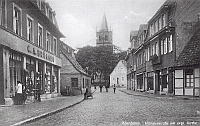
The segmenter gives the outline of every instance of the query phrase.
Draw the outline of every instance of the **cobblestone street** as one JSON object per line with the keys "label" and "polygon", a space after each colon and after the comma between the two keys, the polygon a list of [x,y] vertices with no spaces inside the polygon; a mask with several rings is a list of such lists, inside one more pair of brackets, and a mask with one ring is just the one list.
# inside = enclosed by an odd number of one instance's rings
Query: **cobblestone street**
{"label": "cobblestone street", "polygon": [[36,121],[32,123],[26,124],[30,126],[41,125],[53,125],[51,126],[59,125],[66,126],[66,125],[70,126],[87,125],[109,125],[113,126],[120,125],[170,125],[170,123],[174,125],[187,125],[191,124],[198,126],[200,123],[200,115],[197,111],[199,110],[200,102],[199,100],[182,100],[166,99],[162,99],[143,97],[131,95],[126,94],[117,90],[115,95],[110,87],[109,92],[104,91],[100,93],[98,89],[94,94],[94,98],[86,100],[81,103],[77,105],[67,109],[61,112]]}

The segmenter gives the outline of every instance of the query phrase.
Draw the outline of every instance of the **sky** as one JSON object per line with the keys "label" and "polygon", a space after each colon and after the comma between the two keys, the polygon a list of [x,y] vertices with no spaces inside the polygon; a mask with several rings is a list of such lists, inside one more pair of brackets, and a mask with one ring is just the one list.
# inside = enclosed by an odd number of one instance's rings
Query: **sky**
{"label": "sky", "polygon": [[141,23],[142,24],[146,24],[150,19],[157,11],[166,0],[46,0],[52,8],[56,13],[56,17],[59,29],[65,36],[62,40],[68,45],[75,49],[78,48],[89,45],[94,46],[96,45],[96,31],[100,31],[102,20],[104,13],[106,14],[107,21],[109,29],[113,31],[113,44],[119,47],[124,50],[127,50],[130,46],[129,37],[130,39],[130,32],[133,30],[138,30]]}

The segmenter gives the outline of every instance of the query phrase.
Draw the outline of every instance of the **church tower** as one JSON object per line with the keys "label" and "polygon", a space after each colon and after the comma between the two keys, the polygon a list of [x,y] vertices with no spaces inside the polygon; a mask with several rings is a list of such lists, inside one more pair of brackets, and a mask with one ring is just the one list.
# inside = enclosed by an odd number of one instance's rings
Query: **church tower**
{"label": "church tower", "polygon": [[101,29],[100,30],[96,32],[96,46],[100,46],[111,45],[113,44],[112,33],[112,31],[108,29],[108,26],[106,16],[104,12],[102,23],[101,25]]}

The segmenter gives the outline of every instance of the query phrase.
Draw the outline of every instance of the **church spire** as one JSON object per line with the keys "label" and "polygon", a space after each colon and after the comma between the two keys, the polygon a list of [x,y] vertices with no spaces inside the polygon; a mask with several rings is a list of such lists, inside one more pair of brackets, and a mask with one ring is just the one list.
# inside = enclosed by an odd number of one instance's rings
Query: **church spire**
{"label": "church spire", "polygon": [[101,30],[108,30],[107,19],[106,18],[105,11],[103,17],[103,18],[101,26]]}

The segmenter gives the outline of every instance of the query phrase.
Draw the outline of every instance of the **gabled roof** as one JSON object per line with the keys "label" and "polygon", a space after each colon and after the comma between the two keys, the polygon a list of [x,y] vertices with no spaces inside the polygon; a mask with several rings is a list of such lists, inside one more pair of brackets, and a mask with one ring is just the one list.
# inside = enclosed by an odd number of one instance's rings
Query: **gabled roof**
{"label": "gabled roof", "polygon": [[[178,57],[174,64],[175,67],[188,66],[200,65],[200,28],[194,33],[194,35],[193,36],[185,46],[181,53]],[[200,24],[198,24],[199,26],[200,27]]]}
{"label": "gabled roof", "polygon": [[108,30],[107,20],[106,17],[105,13],[104,13],[101,26],[101,30]]}
{"label": "gabled roof", "polygon": [[117,64],[113,70],[110,75],[113,74],[114,70],[118,67],[121,62],[126,69],[127,69],[127,64],[125,60],[120,60]]}
{"label": "gabled roof", "polygon": [[62,49],[60,49],[63,54],[69,61],[74,67],[77,71],[87,76],[91,76],[89,75],[85,72],[85,71],[76,60],[74,57],[66,52],[65,51],[65,50],[61,48]]}

